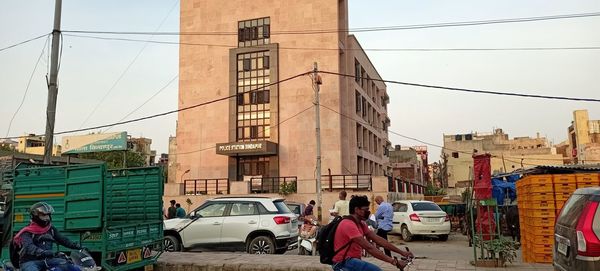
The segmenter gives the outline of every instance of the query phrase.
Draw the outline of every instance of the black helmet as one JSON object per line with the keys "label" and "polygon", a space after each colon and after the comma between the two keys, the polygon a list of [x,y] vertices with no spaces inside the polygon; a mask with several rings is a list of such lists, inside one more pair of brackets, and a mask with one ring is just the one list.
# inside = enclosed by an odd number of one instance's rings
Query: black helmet
{"label": "black helmet", "polygon": [[33,222],[39,225],[44,227],[50,224],[51,220],[51,216],[54,212],[54,208],[50,205],[48,203],[42,202],[38,202],[31,206],[30,211],[31,218]]}

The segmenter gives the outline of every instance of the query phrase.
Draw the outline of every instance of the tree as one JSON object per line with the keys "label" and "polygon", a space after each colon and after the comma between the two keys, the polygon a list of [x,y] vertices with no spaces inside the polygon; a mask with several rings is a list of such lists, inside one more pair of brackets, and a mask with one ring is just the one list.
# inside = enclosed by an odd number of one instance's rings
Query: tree
{"label": "tree", "polygon": [[[107,164],[108,169],[114,169],[123,168],[123,151],[110,151],[112,152],[107,152],[85,153],[79,154],[79,158],[88,159],[92,159],[96,160],[105,161]],[[126,167],[140,167],[145,165],[145,160],[144,156],[139,153],[128,150],[125,152],[126,156]]]}

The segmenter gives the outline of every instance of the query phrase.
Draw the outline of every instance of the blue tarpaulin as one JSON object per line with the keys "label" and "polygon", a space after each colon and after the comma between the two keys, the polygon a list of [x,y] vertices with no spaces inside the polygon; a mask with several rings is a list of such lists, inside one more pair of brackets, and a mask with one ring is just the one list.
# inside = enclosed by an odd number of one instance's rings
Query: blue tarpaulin
{"label": "blue tarpaulin", "polygon": [[498,177],[492,177],[492,197],[496,199],[497,203],[500,205],[504,205],[507,195],[511,202],[515,200],[517,195],[516,194],[516,184],[515,186],[516,181],[520,179],[521,176],[518,174],[506,176]]}

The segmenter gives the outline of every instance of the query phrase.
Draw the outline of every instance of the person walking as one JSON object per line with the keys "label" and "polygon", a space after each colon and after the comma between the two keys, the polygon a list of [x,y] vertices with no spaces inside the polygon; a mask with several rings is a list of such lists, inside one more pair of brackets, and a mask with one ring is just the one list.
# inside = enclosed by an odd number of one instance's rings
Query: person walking
{"label": "person walking", "polygon": [[176,218],[177,213],[176,202],[175,200],[171,200],[170,203],[171,206],[168,208],[167,213],[167,219],[171,219]]}
{"label": "person walking", "polygon": [[181,206],[181,204],[177,203],[176,204],[176,217],[179,218],[184,218],[186,216],[186,212]]}
{"label": "person walking", "polygon": [[336,271],[381,271],[382,269],[376,265],[362,260],[361,258],[363,249],[368,253],[378,259],[391,264],[396,267],[403,268],[408,264],[404,261],[395,259],[386,255],[376,248],[370,241],[378,245],[395,252],[407,258],[414,258],[413,254],[408,251],[403,251],[394,245],[369,230],[365,222],[370,217],[370,203],[367,196],[353,196],[349,203],[350,216],[345,217],[337,226],[334,236],[334,250],[333,263],[332,268]]}
{"label": "person walking", "polygon": [[332,210],[331,215],[335,217],[338,216],[346,216],[350,215],[349,208],[349,201],[346,200],[347,195],[346,191],[341,191],[339,194],[339,199],[334,205],[333,212]]}
{"label": "person walking", "polygon": [[[392,230],[393,224],[393,207],[388,203],[384,201],[382,196],[376,196],[375,201],[379,206],[375,214],[375,216],[377,223],[377,230],[376,234],[386,240],[388,240],[388,233]],[[391,253],[390,250],[384,248],[385,254],[389,257],[391,257]]]}

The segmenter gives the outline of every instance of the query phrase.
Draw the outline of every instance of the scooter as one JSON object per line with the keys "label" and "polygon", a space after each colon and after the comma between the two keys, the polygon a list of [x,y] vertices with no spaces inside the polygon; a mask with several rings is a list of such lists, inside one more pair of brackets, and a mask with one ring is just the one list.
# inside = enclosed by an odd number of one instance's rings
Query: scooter
{"label": "scooter", "polygon": [[[101,267],[97,266],[94,260],[87,250],[77,250],[71,252],[70,255],[60,252],[56,253],[56,258],[61,258],[65,260],[68,265],[54,265],[46,263],[47,268],[43,271],[98,271],[102,269]],[[2,262],[2,267],[4,271],[18,271],[19,269],[14,267],[13,264],[9,262]]]}
{"label": "scooter", "polygon": [[300,233],[298,236],[298,251],[299,255],[306,255],[317,256],[317,241],[318,243],[317,237],[319,229],[319,224],[317,220],[311,220],[310,223],[313,227],[317,227],[317,229],[313,230],[313,234],[309,235],[302,232],[302,229],[300,229]]}

